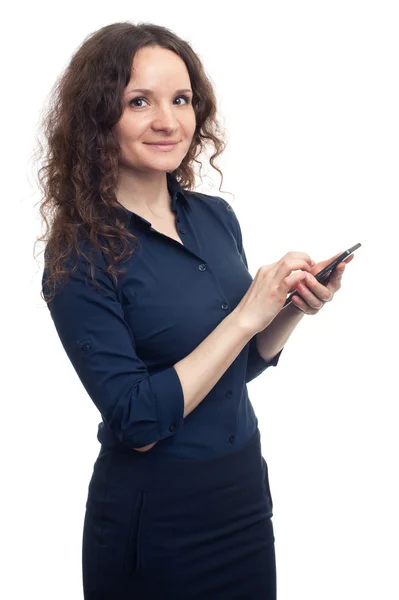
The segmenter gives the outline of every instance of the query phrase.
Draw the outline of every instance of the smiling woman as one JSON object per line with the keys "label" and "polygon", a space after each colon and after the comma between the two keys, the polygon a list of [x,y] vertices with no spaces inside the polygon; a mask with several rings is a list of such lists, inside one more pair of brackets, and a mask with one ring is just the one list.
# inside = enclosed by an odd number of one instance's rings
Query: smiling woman
{"label": "smiling woman", "polygon": [[[118,281],[120,266],[134,254],[140,239],[121,224],[118,217],[121,204],[136,213],[145,214],[152,208],[155,215],[170,215],[171,199],[167,188],[165,175],[167,171],[175,177],[183,190],[192,190],[196,185],[194,162],[201,164],[197,157],[211,144],[214,148],[210,161],[211,166],[222,175],[215,162],[225,148],[224,133],[218,122],[215,93],[199,59],[189,44],[163,26],[116,23],[103,28],[89,36],[74,55],[64,76],[59,78],[40,126],[47,140],[48,151],[38,141],[37,162],[48,153],[38,174],[43,197],[39,210],[47,230],[37,241],[46,241],[47,297],[46,302],[52,297],[64,278],[69,277],[72,248],[80,255],[79,237],[89,235],[95,247],[109,255],[109,273],[114,281]],[[177,141],[177,146],[165,149],[150,144]]]}
{"label": "smiling woman", "polygon": [[121,148],[118,186],[116,192],[118,201],[130,210],[142,214],[153,211],[158,214],[169,211],[170,199],[164,181],[165,171],[175,171],[190,149],[196,129],[196,113],[188,95],[192,93],[190,77],[186,64],[174,51],[158,46],[148,46],[139,49],[134,56],[131,76],[125,95],[124,111],[113,132]]}
{"label": "smiling woman", "polygon": [[235,309],[251,284],[238,218],[223,198],[195,192],[195,162],[208,143],[212,145],[211,167],[224,149],[225,144],[218,125],[215,94],[193,47],[168,29],[152,24],[114,23],[99,30],[86,39],[57,83],[43,122],[48,151],[41,179],[44,195],[40,214],[52,216],[46,250],[42,293],[63,346],[81,382],[101,416],[97,437],[101,445],[88,487],[82,546],[82,565],[84,600],[172,599],[177,600],[230,600],[234,597],[276,600],[276,577],[272,506],[267,463],[262,457],[258,423],[245,385],[278,361],[280,353],[268,362],[259,354],[254,335],[242,326]]}

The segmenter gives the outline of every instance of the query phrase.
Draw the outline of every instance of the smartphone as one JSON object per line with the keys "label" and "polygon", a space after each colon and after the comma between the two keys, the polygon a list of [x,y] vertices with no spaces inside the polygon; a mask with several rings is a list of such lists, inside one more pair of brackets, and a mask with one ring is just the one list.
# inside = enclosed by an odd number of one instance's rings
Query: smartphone
{"label": "smartphone", "polygon": [[[334,260],[318,273],[314,276],[318,282],[324,284],[322,285],[327,285],[331,276],[332,272],[339,263],[343,261],[352,253],[361,246],[361,243],[358,243],[344,252]],[[288,296],[283,306],[283,308],[289,304],[290,304],[292,300],[292,296],[299,295],[297,290]]]}

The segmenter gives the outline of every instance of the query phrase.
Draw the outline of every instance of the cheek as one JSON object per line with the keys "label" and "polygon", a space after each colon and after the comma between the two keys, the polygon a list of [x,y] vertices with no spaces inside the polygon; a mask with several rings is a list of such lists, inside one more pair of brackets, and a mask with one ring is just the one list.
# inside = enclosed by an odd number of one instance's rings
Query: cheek
{"label": "cheek", "polygon": [[146,128],[143,124],[136,121],[134,122],[125,122],[122,127],[120,127],[118,138],[119,143],[121,146],[121,150],[127,152],[131,153],[133,149],[137,149],[139,143],[142,141]]}
{"label": "cheek", "polygon": [[196,117],[194,113],[194,112],[189,116],[187,116],[187,117],[182,124],[183,129],[185,133],[186,137],[191,138],[193,137],[195,132],[197,123],[196,122]]}
{"label": "cheek", "polygon": [[120,150],[119,159],[120,163],[127,166],[131,164],[131,161],[137,160],[137,158],[140,154],[140,143],[143,136],[142,130],[137,125],[137,123],[128,125],[126,121],[122,126],[119,127],[118,134],[116,137],[120,146]]}
{"label": "cheek", "polygon": [[119,138],[125,142],[129,142],[137,140],[143,133],[148,126],[148,119],[145,118],[144,114],[141,115],[136,113],[125,111],[121,118],[117,124]]}

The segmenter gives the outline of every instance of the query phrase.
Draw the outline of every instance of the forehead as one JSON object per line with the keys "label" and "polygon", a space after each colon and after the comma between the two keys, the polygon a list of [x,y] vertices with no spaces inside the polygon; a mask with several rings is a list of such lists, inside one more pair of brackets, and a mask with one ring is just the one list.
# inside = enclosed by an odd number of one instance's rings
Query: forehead
{"label": "forehead", "polygon": [[181,87],[190,87],[190,80],[187,68],[183,60],[174,52],[170,50],[158,47],[145,47],[138,50],[133,59],[129,87],[133,83],[140,87],[144,87],[152,89],[159,85],[164,85],[169,83],[173,87],[176,83],[181,84]]}

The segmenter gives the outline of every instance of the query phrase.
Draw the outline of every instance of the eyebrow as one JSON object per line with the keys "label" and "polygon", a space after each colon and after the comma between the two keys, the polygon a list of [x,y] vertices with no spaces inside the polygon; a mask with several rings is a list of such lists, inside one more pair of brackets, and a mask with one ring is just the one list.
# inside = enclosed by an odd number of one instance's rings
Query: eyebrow
{"label": "eyebrow", "polygon": [[[148,95],[152,95],[154,92],[151,90],[142,88],[140,89],[133,89],[128,91],[127,93],[129,94],[134,92],[138,92],[147,94]],[[188,89],[179,89],[174,93],[179,94],[189,92],[193,93],[192,92],[192,90],[187,88]]]}

